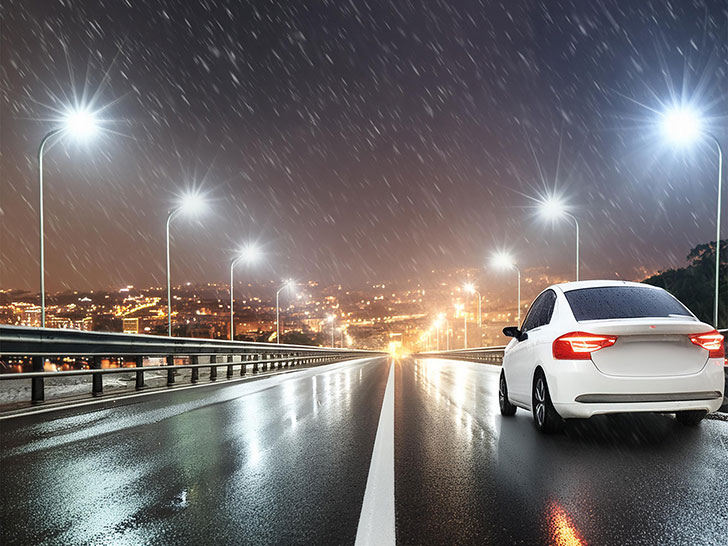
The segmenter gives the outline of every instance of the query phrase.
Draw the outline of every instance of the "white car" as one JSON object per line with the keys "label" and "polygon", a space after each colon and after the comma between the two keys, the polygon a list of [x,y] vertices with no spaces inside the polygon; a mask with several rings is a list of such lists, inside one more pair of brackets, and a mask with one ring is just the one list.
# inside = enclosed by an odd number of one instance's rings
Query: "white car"
{"label": "white car", "polygon": [[722,405],[724,384],[724,337],[711,326],[701,322],[678,300],[663,289],[644,284],[621,281],[581,281],[554,285],[545,290],[534,300],[521,327],[504,327],[504,334],[513,338],[505,349],[499,388],[499,402],[502,415],[513,415],[518,407],[531,411],[537,428],[546,432],[558,430],[565,419],[588,418],[596,414],[639,412],[658,412],[675,413],[678,421],[690,425],[698,424],[707,413],[715,411]]}

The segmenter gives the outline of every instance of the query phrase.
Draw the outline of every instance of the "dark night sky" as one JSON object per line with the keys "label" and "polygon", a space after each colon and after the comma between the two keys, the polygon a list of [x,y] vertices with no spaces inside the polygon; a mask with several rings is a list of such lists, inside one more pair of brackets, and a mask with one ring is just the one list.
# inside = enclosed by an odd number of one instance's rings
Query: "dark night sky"
{"label": "dark night sky", "polygon": [[2,5],[1,238],[1,287],[37,290],[37,146],[65,101],[88,94],[103,111],[105,135],[83,145],[66,138],[46,154],[47,288],[52,289],[162,284],[165,212],[184,189],[197,186],[210,197],[210,212],[194,221],[181,218],[174,224],[173,260],[175,281],[225,281],[231,249],[253,239],[263,244],[268,259],[250,275],[263,279],[290,276],[343,283],[423,277],[432,268],[481,265],[495,247],[511,247],[524,267],[568,276],[572,269],[573,229],[565,222],[547,226],[534,216],[529,198],[558,187],[582,221],[584,276],[641,278],[646,272],[681,264],[692,245],[714,239],[716,155],[707,145],[678,153],[663,144],[656,133],[653,109],[682,96],[704,111],[714,132],[728,144],[728,8],[725,1],[402,1],[185,2],[6,0]]}

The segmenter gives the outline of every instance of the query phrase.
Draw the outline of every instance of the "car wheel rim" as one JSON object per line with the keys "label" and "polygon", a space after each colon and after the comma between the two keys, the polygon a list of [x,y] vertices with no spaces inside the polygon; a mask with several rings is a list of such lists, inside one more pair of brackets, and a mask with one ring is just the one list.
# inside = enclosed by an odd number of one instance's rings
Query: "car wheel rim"
{"label": "car wheel rim", "polygon": [[544,423],[545,411],[545,386],[542,379],[540,377],[536,383],[534,393],[534,397],[536,402],[535,407],[535,413],[538,424],[541,425]]}

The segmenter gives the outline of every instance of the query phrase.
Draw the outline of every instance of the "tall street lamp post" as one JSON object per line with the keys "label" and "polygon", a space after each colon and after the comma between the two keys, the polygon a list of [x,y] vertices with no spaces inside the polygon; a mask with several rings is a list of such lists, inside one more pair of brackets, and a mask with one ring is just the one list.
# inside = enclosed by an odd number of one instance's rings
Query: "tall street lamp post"
{"label": "tall street lamp post", "polygon": [[521,319],[521,310],[520,306],[521,298],[521,273],[519,268],[514,262],[512,257],[508,254],[502,252],[494,255],[493,260],[494,265],[503,269],[514,269],[517,273],[517,319],[518,325],[520,325]]}
{"label": "tall street lamp post", "polygon": [[244,261],[250,264],[258,260],[260,253],[257,247],[249,245],[239,252],[236,258],[232,260],[230,267],[230,324],[229,337],[231,341],[234,340],[234,269],[239,263]]}
{"label": "tall street lamp post", "polygon": [[569,218],[574,222],[576,233],[576,250],[575,254],[576,258],[576,281],[579,281],[580,275],[580,230],[577,218],[572,214],[566,211],[564,205],[556,198],[553,197],[541,202],[540,206],[542,211],[545,216],[551,219],[555,219],[564,216]]}
{"label": "tall street lamp post", "polygon": [[293,281],[288,280],[276,291],[276,342],[280,345],[280,315],[279,296],[281,291],[286,288],[290,288],[293,284]]}
{"label": "tall street lamp post", "polygon": [[191,193],[185,196],[179,206],[171,211],[168,215],[166,223],[166,270],[167,294],[168,337],[172,337],[172,330],[171,315],[172,311],[171,304],[171,287],[170,264],[170,226],[173,219],[181,213],[194,213],[200,211],[204,206],[204,202],[199,195]]}
{"label": "tall street lamp post", "polygon": [[334,315],[329,315],[327,320],[331,323],[331,347],[334,348],[335,346],[334,336],[335,334],[335,327],[334,322],[335,318]]}
{"label": "tall street lamp post", "polygon": [[721,222],[722,180],[723,151],[719,140],[711,133],[704,129],[702,121],[699,116],[688,108],[679,107],[666,112],[662,117],[662,129],[668,139],[677,144],[683,145],[702,137],[706,138],[714,144],[717,151],[717,202],[716,225],[716,240],[714,278],[714,289],[713,326],[718,329],[719,295],[720,264]]}
{"label": "tall street lamp post", "polygon": [[42,139],[38,150],[39,184],[39,233],[40,243],[39,248],[40,288],[41,327],[45,327],[46,323],[45,286],[44,234],[44,192],[43,169],[43,161],[45,148],[48,142],[55,137],[71,134],[77,137],[87,137],[93,135],[98,129],[97,121],[94,114],[90,111],[81,109],[68,112],[63,121],[63,125],[47,133]]}

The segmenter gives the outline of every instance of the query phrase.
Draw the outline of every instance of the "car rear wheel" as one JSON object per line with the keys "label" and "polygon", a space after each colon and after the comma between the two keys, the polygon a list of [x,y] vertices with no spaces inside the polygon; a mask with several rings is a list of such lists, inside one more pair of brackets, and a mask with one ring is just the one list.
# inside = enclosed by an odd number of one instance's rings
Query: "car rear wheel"
{"label": "car rear wheel", "polygon": [[691,411],[684,411],[676,412],[676,418],[678,422],[684,425],[689,426],[695,426],[699,424],[703,419],[707,413],[707,412],[700,410],[693,410]]}
{"label": "car rear wheel", "polygon": [[553,406],[551,400],[547,382],[543,372],[539,370],[534,377],[532,392],[532,409],[534,421],[537,429],[542,432],[547,433],[551,433],[559,431],[563,424],[563,420]]}
{"label": "car rear wheel", "polygon": [[500,375],[499,386],[499,401],[500,411],[502,415],[507,416],[511,416],[515,414],[517,408],[515,405],[511,404],[508,398],[508,391],[504,371],[502,370]]}

